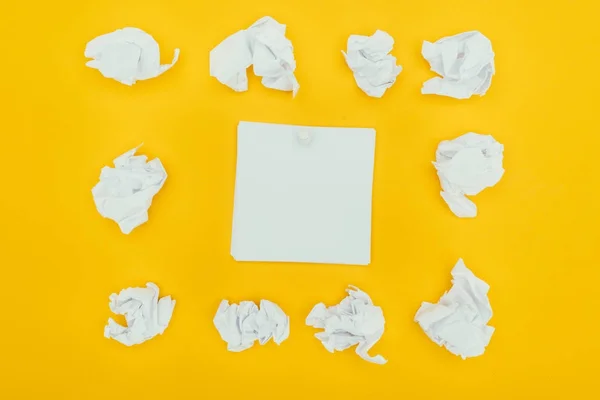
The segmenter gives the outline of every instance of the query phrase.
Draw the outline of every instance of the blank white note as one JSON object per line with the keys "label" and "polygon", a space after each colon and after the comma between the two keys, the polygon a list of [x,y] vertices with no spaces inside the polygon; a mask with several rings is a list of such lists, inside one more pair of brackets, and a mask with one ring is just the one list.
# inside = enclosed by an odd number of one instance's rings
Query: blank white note
{"label": "blank white note", "polygon": [[331,128],[240,122],[238,128],[238,143],[237,166],[231,250],[232,256],[238,261],[299,262],[366,265],[370,263],[372,192],[375,140],[375,130],[362,128]]}

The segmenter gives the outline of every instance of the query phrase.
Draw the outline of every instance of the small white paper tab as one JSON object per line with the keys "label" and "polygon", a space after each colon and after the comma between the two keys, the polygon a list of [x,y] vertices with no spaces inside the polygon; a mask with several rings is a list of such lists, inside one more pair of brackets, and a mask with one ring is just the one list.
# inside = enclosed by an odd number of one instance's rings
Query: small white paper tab
{"label": "small white paper tab", "polygon": [[238,129],[237,167],[232,232],[231,255],[238,261],[298,262],[367,265],[370,261],[372,188],[375,141],[375,130],[359,128],[331,128],[240,122]]}
{"label": "small white paper tab", "polygon": [[109,307],[113,313],[125,316],[127,324],[126,328],[115,322],[111,317],[109,319],[104,331],[105,338],[111,338],[127,346],[140,344],[154,337],[159,334],[163,334],[170,322],[176,302],[169,295],[159,299],[159,287],[153,283],[147,283],[146,288],[131,288],[123,289],[119,294],[113,293],[110,297]]}
{"label": "small white paper tab", "polygon": [[147,156],[134,156],[139,146],[114,159],[115,168],[103,167],[100,176],[100,180],[92,190],[93,197],[97,210],[103,217],[108,218],[117,222],[122,232],[128,234],[136,227],[148,221],[148,210],[152,203],[153,197],[163,186],[168,176],[158,157],[147,163]]}
{"label": "small white paper tab", "polygon": [[377,364],[384,364],[388,361],[380,355],[371,356],[367,353],[380,339],[384,332],[385,319],[381,308],[373,305],[371,298],[364,292],[352,285],[345,291],[349,294],[339,305],[327,307],[322,303],[316,304],[306,319],[306,324],[315,328],[323,328],[324,332],[318,332],[315,336],[329,352],[342,351],[356,345],[356,353],[365,360]]}
{"label": "small white paper tab", "polygon": [[267,300],[261,300],[259,309],[253,301],[242,301],[239,305],[235,304],[230,305],[227,300],[223,300],[220,304],[215,316],[213,322],[221,337],[227,344],[227,349],[232,352],[240,352],[253,346],[255,341],[259,341],[260,345],[265,345],[271,338],[278,345],[288,338],[290,331],[290,322],[289,318],[278,305]]}
{"label": "small white paper tab", "polygon": [[248,90],[247,68],[253,65],[253,69],[256,76],[262,77],[262,84],[268,88],[284,91],[292,91],[294,97],[300,86],[294,74],[296,67],[296,62],[294,58],[292,43],[285,37],[286,26],[267,16],[260,19],[247,29],[236,32],[225,39],[210,52],[210,75],[216,78],[223,84],[238,92]]}
{"label": "small white paper tab", "polygon": [[415,319],[431,340],[441,346],[445,346],[450,352],[463,358],[474,357],[482,355],[489,343],[495,328],[487,325],[493,314],[487,294],[490,288],[488,284],[474,275],[465,265],[462,259],[459,259],[452,271],[453,285],[450,291],[446,292],[436,304],[423,302],[416,314]]}
{"label": "small white paper tab", "polygon": [[444,38],[432,43],[424,40],[422,48],[422,55],[430,64],[431,70],[442,76],[433,78],[425,82],[421,90],[422,94],[434,94],[452,97],[458,99],[467,99],[474,95],[483,96],[489,88],[495,71],[494,62],[494,54],[490,40],[478,31],[472,31]]}
{"label": "small white paper tab", "polygon": [[503,145],[497,142],[492,136],[473,133],[467,133],[453,140],[443,141],[439,144],[436,154],[436,159],[434,163],[442,188],[441,195],[455,215],[462,218],[472,218],[477,216],[477,206],[464,195],[476,195],[486,188],[491,187],[498,183],[504,174],[503,161]]}
{"label": "small white paper tab", "polygon": [[85,50],[85,57],[94,59],[87,62],[86,66],[99,70],[104,77],[113,79],[126,85],[131,86],[139,80],[146,80],[159,76],[171,68],[178,61],[180,50],[175,48],[173,60],[170,64],[160,65],[160,54],[159,45],[152,36],[137,28],[128,27],[97,37],[88,43]]}
{"label": "small white paper tab", "polygon": [[397,77],[402,70],[402,66],[396,65],[396,58],[388,53],[392,50],[394,43],[394,39],[384,31],[378,30],[371,36],[351,35],[348,40],[347,45],[347,53],[342,52],[349,67],[353,72],[356,83],[366,94],[372,97],[381,98],[387,89],[395,83]]}

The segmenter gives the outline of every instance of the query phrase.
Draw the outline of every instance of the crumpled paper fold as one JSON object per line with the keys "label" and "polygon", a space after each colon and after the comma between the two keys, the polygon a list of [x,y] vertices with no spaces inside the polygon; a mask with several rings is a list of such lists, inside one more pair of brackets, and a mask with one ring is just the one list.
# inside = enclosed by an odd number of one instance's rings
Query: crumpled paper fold
{"label": "crumpled paper fold", "polygon": [[100,180],[92,190],[93,197],[97,210],[103,217],[108,218],[117,222],[122,232],[128,234],[136,227],[148,221],[148,210],[152,203],[153,197],[163,186],[168,176],[158,157],[148,162],[145,155],[134,156],[139,146],[114,159],[115,168],[103,166],[100,176]]}
{"label": "crumpled paper fold", "polygon": [[306,325],[318,328],[323,328],[324,332],[318,332],[315,336],[329,352],[342,351],[356,345],[356,353],[365,360],[377,364],[384,364],[388,361],[380,355],[371,356],[367,353],[380,339],[384,332],[385,319],[381,308],[373,305],[371,298],[364,292],[353,286],[346,290],[348,296],[338,305],[327,307],[322,303],[316,304],[306,319]]}
{"label": "crumpled paper fold", "polygon": [[125,316],[127,323],[126,327],[117,323],[110,317],[104,331],[104,336],[115,340],[127,346],[140,344],[154,337],[159,334],[163,334],[170,322],[176,302],[169,295],[159,299],[159,287],[153,283],[147,283],[146,288],[131,288],[123,289],[119,294],[113,293],[110,297],[109,307],[113,313]]}
{"label": "crumpled paper fold", "polygon": [[85,57],[94,59],[87,62],[86,66],[99,70],[104,77],[113,79],[126,85],[131,86],[139,80],[145,80],[157,77],[167,71],[178,61],[180,50],[175,48],[173,60],[170,64],[161,65],[159,45],[151,35],[137,28],[127,27],[95,38],[88,43],[85,50]]}
{"label": "crumpled paper fold", "polygon": [[267,16],[260,19],[247,29],[236,32],[225,39],[210,52],[210,74],[223,84],[238,92],[242,92],[248,90],[247,68],[252,65],[256,76],[262,77],[262,84],[268,88],[284,91],[292,91],[294,97],[297,93],[300,86],[294,74],[296,67],[292,44],[285,36],[286,26]]}
{"label": "crumpled paper fold", "polygon": [[452,288],[442,296],[436,304],[423,302],[416,314],[415,319],[430,339],[439,345],[447,348],[450,352],[463,358],[474,357],[482,355],[489,343],[495,328],[487,325],[493,314],[487,294],[490,288],[488,284],[474,275],[465,265],[462,259],[459,259],[452,271]]}
{"label": "crumpled paper fold", "polygon": [[396,58],[389,54],[393,47],[394,43],[394,39],[387,33],[378,29],[372,36],[351,35],[348,40],[347,45],[347,52],[343,53],[348,66],[353,72],[356,83],[366,94],[372,97],[381,98],[387,89],[391,87],[402,70],[402,66],[396,65]]}
{"label": "crumpled paper fold", "polygon": [[440,39],[434,43],[424,41],[422,47],[422,55],[429,62],[431,70],[442,76],[433,78],[425,82],[421,90],[422,94],[434,94],[452,97],[458,99],[467,99],[474,95],[483,96],[489,88],[495,71],[494,62],[494,54],[490,40],[478,31],[471,31]]}
{"label": "crumpled paper fold", "polygon": [[442,141],[439,145],[436,152],[436,161],[432,163],[436,169],[442,188],[441,195],[452,211],[456,216],[464,218],[472,218],[477,216],[477,206],[464,195],[476,195],[486,188],[491,187],[498,183],[504,174],[503,161],[503,154],[504,146],[496,141],[492,136],[473,133],[467,133],[453,140]]}
{"label": "crumpled paper fold", "polygon": [[215,316],[213,322],[221,337],[227,344],[227,349],[232,352],[240,352],[253,346],[254,342],[258,340],[261,345],[265,344],[271,339],[278,345],[288,338],[290,331],[290,322],[289,318],[278,305],[267,300],[261,300],[259,309],[253,301],[243,301],[238,304],[229,304],[228,300],[223,300],[220,304]]}

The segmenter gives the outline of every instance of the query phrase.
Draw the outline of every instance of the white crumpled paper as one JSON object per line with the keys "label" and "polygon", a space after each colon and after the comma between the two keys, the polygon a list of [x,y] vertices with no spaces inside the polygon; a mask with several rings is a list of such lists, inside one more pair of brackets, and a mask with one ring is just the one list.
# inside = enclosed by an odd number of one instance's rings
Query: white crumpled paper
{"label": "white crumpled paper", "polygon": [[99,70],[104,77],[113,79],[131,87],[137,80],[146,80],[159,76],[171,68],[178,61],[180,50],[175,48],[172,64],[160,65],[160,53],[158,44],[152,36],[137,28],[127,27],[95,38],[88,43],[85,50],[85,57],[94,59],[87,62],[86,66]]}
{"label": "white crumpled paper", "polygon": [[327,307],[322,303],[316,304],[306,319],[306,324],[316,328],[323,328],[325,331],[314,334],[329,352],[342,351],[357,344],[356,353],[365,360],[377,364],[384,364],[388,361],[380,355],[372,357],[367,353],[380,339],[384,332],[385,319],[381,308],[374,305],[368,294],[353,286],[346,290],[349,295],[338,305]]}
{"label": "white crumpled paper", "polygon": [[104,331],[104,337],[115,340],[127,346],[140,344],[164,332],[168,326],[172,316],[174,307],[176,302],[169,295],[159,299],[159,288],[153,283],[147,283],[146,288],[131,288],[123,289],[119,294],[113,293],[110,297],[109,307],[113,313],[126,316],[127,327],[120,325],[110,317]]}
{"label": "white crumpled paper", "polygon": [[444,38],[432,43],[424,40],[422,48],[422,55],[430,64],[431,70],[442,76],[433,78],[425,82],[421,90],[422,94],[434,94],[452,97],[458,99],[467,99],[474,95],[483,96],[490,87],[492,78],[495,72],[494,61],[494,54],[490,40],[478,31],[472,31]]}
{"label": "white crumpled paper", "polygon": [[278,305],[267,300],[261,300],[259,309],[253,301],[243,301],[238,304],[229,304],[228,300],[223,300],[220,304],[215,316],[213,322],[221,337],[227,344],[227,350],[234,352],[240,352],[253,346],[257,339],[261,345],[265,344],[272,338],[277,345],[279,345],[288,338],[290,331],[290,322],[289,318]]}
{"label": "white crumpled paper", "polygon": [[210,75],[216,78],[223,84],[238,92],[249,90],[246,69],[252,65],[256,76],[262,77],[262,84],[268,88],[284,91],[292,91],[294,97],[300,87],[294,73],[296,66],[296,62],[294,58],[292,43],[285,37],[286,26],[267,16],[260,19],[247,29],[235,32],[210,51]]}
{"label": "white crumpled paper", "polygon": [[163,186],[167,177],[166,172],[158,157],[148,162],[146,156],[134,156],[139,146],[114,159],[115,168],[103,167],[100,176],[100,180],[92,190],[93,195],[97,210],[103,217],[108,218],[117,222],[122,232],[128,234],[136,227],[148,221],[148,215],[147,211],[151,205],[153,197]]}
{"label": "white crumpled paper", "polygon": [[476,195],[487,187],[491,187],[498,183],[504,173],[503,164],[503,145],[497,142],[492,136],[473,133],[467,133],[453,140],[443,141],[439,144],[436,154],[436,159],[434,163],[442,188],[441,195],[452,211],[457,217],[468,218],[477,217],[477,206],[464,195]]}
{"label": "white crumpled paper", "polygon": [[353,72],[356,83],[368,96],[381,98],[387,89],[391,87],[402,70],[402,66],[396,65],[396,58],[388,54],[392,49],[394,44],[394,39],[384,31],[378,30],[371,36],[351,35],[348,40],[347,45],[347,53],[342,52],[349,67]]}
{"label": "white crumpled paper", "polygon": [[441,297],[437,304],[423,302],[416,314],[415,319],[431,340],[441,346],[445,346],[450,352],[463,358],[474,357],[482,355],[491,338],[495,328],[487,325],[493,314],[487,294],[490,288],[488,284],[474,275],[465,265],[462,259],[459,259],[452,271],[453,281],[453,287]]}

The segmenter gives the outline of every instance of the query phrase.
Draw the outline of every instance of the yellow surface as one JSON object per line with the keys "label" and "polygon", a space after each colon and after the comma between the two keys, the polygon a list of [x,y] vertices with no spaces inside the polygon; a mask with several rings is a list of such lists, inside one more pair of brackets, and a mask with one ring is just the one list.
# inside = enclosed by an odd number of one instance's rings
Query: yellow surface
{"label": "yellow surface", "polygon": [[[599,394],[595,381],[600,354],[598,312],[599,255],[598,128],[598,5],[593,1],[454,0],[450,1],[227,1],[139,0],[59,1],[5,2],[0,6],[2,47],[1,80],[1,252],[3,308],[0,360],[0,397],[4,399],[260,399],[593,399]],[[315,125],[375,127],[377,132],[373,219],[372,264],[368,267],[285,264],[240,264],[229,256],[236,153],[235,128],[239,120]],[[252,75],[249,92],[237,94],[208,76],[208,53],[221,39],[268,14],[287,24],[298,62],[297,77],[302,86],[298,96],[266,89]],[[484,357],[463,361],[431,342],[411,319],[423,300],[435,301],[450,285],[450,270],[459,256],[490,285],[496,332]],[[475,197],[480,213],[475,221],[454,218],[438,194],[439,184],[431,162],[438,142],[470,131],[492,134],[505,145],[505,176],[498,185]],[[150,209],[150,221],[127,236],[120,233],[116,224],[97,215],[90,192],[104,164],[143,141],[143,153],[161,158],[170,176]],[[421,83],[434,75],[420,55],[421,42],[473,29],[479,29],[491,39],[497,56],[497,74],[487,96],[466,101],[420,95]],[[370,294],[387,316],[385,336],[373,351],[390,359],[385,367],[365,363],[351,351],[330,355],[313,336],[315,330],[304,325],[304,318],[316,302],[340,302],[347,284],[356,284]],[[175,46],[182,49],[181,62],[160,78],[126,87],[84,66],[83,51],[87,40],[125,25],[146,29],[160,42],[164,63],[170,60]],[[153,281],[177,300],[174,317],[165,335],[130,349],[102,337],[109,293]],[[220,299],[275,300],[292,318],[292,337],[280,347],[271,344],[238,354],[228,353],[211,321]],[[350,33],[369,34],[383,28],[397,40],[393,53],[405,69],[382,100],[368,98],[357,88],[340,52]]]}

